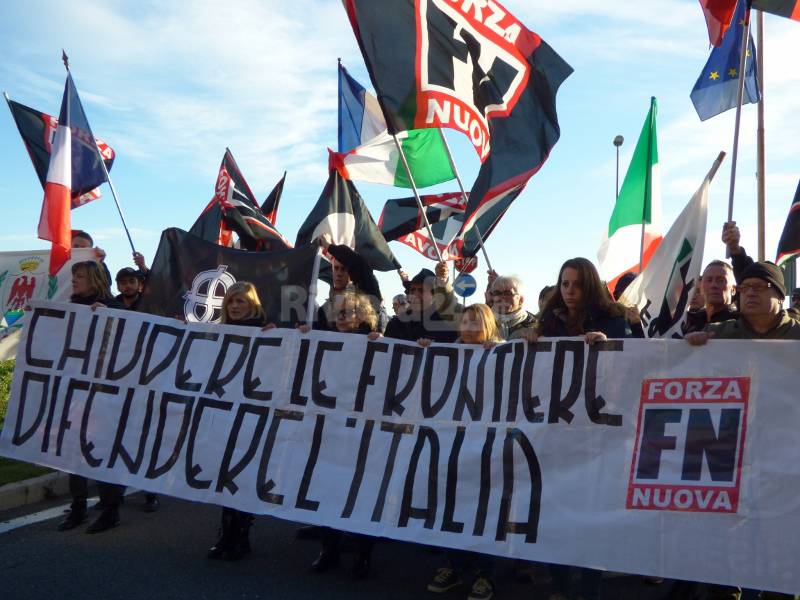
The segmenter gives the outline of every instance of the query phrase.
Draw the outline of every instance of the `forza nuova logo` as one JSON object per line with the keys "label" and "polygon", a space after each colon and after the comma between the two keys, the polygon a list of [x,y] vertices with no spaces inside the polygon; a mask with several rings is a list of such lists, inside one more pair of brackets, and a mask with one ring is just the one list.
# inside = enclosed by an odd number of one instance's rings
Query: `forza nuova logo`
{"label": "forza nuova logo", "polygon": [[[489,118],[507,116],[513,109],[528,81],[530,66],[515,44],[523,30],[522,24],[495,1],[418,0],[417,7],[418,41],[417,58],[419,95],[417,113],[424,116],[424,125],[453,127],[465,133],[471,140],[482,160],[488,156],[490,149]],[[449,48],[439,42],[443,33],[449,41]]]}
{"label": "forza nuova logo", "polygon": [[746,377],[727,378],[700,378],[650,379],[643,381],[636,437],[632,459],[626,506],[630,509],[733,513],[738,511],[742,461],[744,451],[750,378]]}

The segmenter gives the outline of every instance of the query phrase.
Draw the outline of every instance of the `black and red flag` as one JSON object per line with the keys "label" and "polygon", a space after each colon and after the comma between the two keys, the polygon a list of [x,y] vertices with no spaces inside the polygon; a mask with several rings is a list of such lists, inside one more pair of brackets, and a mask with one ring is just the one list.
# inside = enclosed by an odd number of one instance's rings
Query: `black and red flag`
{"label": "black and red flag", "polygon": [[799,183],[778,245],[777,252],[776,264],[781,265],[795,257],[800,255],[800,183]]}
{"label": "black and red flag", "polygon": [[275,226],[277,222],[277,213],[285,182],[286,176],[286,172],[284,172],[283,176],[275,186],[261,206],[261,211],[270,222]]}
{"label": "black and red flag", "polygon": [[[398,241],[410,247],[431,260],[438,260],[438,256],[432,244],[415,197],[387,200],[377,224],[387,241]],[[457,215],[463,215],[467,203],[461,192],[420,196],[436,243],[442,256],[446,261],[450,258],[447,253],[448,247],[460,229],[461,221],[451,218]]]}
{"label": "black and red flag", "polygon": [[[43,188],[45,184],[51,156],[53,143],[58,126],[58,118],[34,109],[7,98],[7,102],[13,118],[27,150],[38,178]],[[71,201],[72,209],[76,208],[101,197],[100,188],[94,187],[90,189],[73,190]],[[99,138],[94,138],[106,165],[107,171],[111,170],[115,157],[115,151]]]}
{"label": "black and red flag", "polygon": [[345,0],[345,6],[391,132],[429,127],[447,127],[456,129],[468,136],[483,163],[470,195],[460,232],[451,248],[451,255],[472,256],[479,248],[478,236],[473,229],[476,223],[485,239],[512,202],[542,165],[560,134],[556,111],[556,93],[560,85],[572,73],[572,68],[536,34],[530,31],[499,3],[455,3],[449,0]]}
{"label": "black and red flag", "polygon": [[[195,223],[193,230],[197,233],[196,227],[208,225],[212,231],[217,215],[221,213],[223,225],[220,240],[221,242],[225,228],[237,233],[242,248],[253,251],[269,251],[288,248],[292,246],[274,226],[272,222],[262,213],[253,193],[244,178],[229,149],[226,149],[217,178],[214,196],[203,213],[209,213],[203,223]],[[210,241],[209,237],[203,234],[199,236]]]}
{"label": "black and red flag", "polygon": [[800,0],[752,0],[752,8],[777,15],[800,21]]}

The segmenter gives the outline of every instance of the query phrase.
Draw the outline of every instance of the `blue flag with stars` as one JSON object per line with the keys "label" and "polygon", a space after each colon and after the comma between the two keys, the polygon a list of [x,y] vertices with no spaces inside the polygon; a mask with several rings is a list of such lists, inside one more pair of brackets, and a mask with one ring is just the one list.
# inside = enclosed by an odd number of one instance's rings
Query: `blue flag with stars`
{"label": "blue flag with stars", "polygon": [[[703,121],[715,116],[736,106],[739,81],[739,67],[744,30],[746,1],[740,0],[730,27],[726,33],[720,46],[713,48],[710,56],[690,95],[699,117]],[[758,86],[754,44],[751,36],[748,42],[748,50],[746,62],[743,103],[757,103],[760,99],[760,91]]]}

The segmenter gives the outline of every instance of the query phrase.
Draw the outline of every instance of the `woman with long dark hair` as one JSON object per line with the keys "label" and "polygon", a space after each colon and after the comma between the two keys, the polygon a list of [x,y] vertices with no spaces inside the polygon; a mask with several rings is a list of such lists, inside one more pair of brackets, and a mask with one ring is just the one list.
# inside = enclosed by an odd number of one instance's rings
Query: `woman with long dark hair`
{"label": "woman with long dark hair", "polygon": [[[121,304],[115,300],[110,291],[108,278],[99,264],[93,261],[77,262],[72,265],[72,293],[70,301],[73,303],[92,307],[93,310],[99,307],[122,308]],[[99,505],[102,511],[99,517],[87,529],[87,533],[99,533],[119,525],[119,508],[124,490],[124,486],[97,481],[98,492],[100,500]],[[73,474],[69,474],[69,488],[72,499],[69,515],[58,525],[59,532],[76,528],[87,520],[88,478]]]}
{"label": "woman with long dark hair", "polygon": [[[249,532],[253,519],[252,514],[226,507],[222,508],[220,536],[215,545],[211,547],[207,555],[210,559],[238,560],[251,551]],[[266,317],[256,289],[252,283],[240,280],[229,287],[223,299],[221,311],[221,323],[229,325],[247,326],[263,328],[266,324]]]}
{"label": "woman with long dark hair", "polygon": [[[589,345],[609,339],[632,337],[624,306],[615,302],[601,279],[594,265],[586,258],[573,258],[565,262],[560,269],[555,292],[545,305],[536,332],[528,337],[531,342],[540,336],[548,338],[582,336]],[[580,589],[578,595],[586,600],[598,600],[600,596],[601,572],[596,570],[560,565],[549,565],[553,581],[553,593],[549,600],[564,600],[573,596],[574,574],[580,573]]]}

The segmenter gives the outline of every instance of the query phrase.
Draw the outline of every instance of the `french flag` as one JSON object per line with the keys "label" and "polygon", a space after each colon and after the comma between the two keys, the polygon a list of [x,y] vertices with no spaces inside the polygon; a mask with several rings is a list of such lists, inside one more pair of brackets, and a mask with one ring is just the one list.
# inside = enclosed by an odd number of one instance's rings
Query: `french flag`
{"label": "french flag", "polygon": [[353,78],[349,74],[340,62],[338,66],[339,70],[338,85],[338,153],[345,153],[368,142],[388,129],[377,98],[368,92]]}
{"label": "french flag", "polygon": [[52,276],[69,260],[71,253],[71,210],[73,194],[94,188],[107,180],[107,171],[103,168],[102,159],[70,74],[68,72],[60,113],[58,125],[52,145],[51,155],[46,179],[44,198],[38,229],[38,238],[52,242],[49,271]]}

